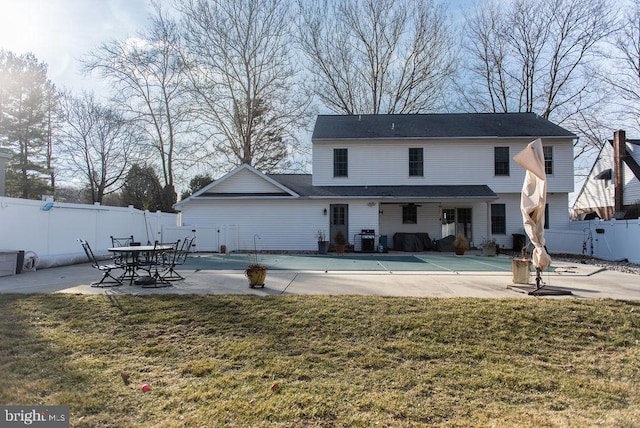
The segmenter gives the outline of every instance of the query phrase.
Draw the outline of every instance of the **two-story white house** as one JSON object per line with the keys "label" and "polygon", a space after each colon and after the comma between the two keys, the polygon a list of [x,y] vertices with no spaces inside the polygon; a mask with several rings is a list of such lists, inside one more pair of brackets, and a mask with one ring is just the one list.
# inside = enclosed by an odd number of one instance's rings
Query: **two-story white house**
{"label": "two-story white house", "polygon": [[484,239],[493,238],[503,247],[511,248],[514,234],[523,234],[520,197],[525,171],[513,161],[513,156],[538,137],[543,141],[548,185],[546,227],[564,229],[568,227],[568,195],[573,189],[573,150],[574,134],[532,113],[505,113],[498,114],[332,115],[318,115],[312,137],[312,174],[264,174],[247,165],[242,165],[177,204],[182,225],[197,229],[198,251],[218,250],[222,244],[229,250],[316,250],[318,231],[332,241],[338,231],[342,231],[356,251],[371,250],[381,245],[391,249],[415,250],[430,249],[431,241],[462,233],[477,247]]}

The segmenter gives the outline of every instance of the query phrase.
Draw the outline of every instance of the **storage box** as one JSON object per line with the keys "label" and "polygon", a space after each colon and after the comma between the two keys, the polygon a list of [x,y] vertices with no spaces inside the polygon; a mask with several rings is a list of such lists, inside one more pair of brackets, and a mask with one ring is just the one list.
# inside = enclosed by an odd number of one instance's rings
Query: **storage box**
{"label": "storage box", "polygon": [[6,276],[15,275],[16,273],[17,260],[18,252],[16,251],[0,251],[0,276]]}

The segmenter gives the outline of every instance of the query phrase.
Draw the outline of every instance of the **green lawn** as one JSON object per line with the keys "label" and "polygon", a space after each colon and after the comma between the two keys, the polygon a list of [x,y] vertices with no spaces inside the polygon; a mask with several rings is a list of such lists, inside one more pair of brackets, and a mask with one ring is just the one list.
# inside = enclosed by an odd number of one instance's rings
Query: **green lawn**
{"label": "green lawn", "polygon": [[[71,426],[101,427],[112,426],[296,426],[448,426],[527,427],[556,426],[636,426],[640,420],[640,302],[527,299],[422,299],[412,298],[292,296],[283,297],[227,296],[93,296],[50,294],[46,295],[0,295],[0,404],[69,405],[71,410]],[[139,388],[145,383],[152,385],[148,393]],[[121,374],[129,375],[127,385]]]}

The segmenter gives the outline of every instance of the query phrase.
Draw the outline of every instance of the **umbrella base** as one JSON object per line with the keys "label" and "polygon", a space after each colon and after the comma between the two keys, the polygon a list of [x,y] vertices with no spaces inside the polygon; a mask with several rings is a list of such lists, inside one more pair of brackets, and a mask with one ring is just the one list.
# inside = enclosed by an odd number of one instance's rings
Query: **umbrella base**
{"label": "umbrella base", "polygon": [[530,295],[535,296],[555,296],[572,295],[572,292],[568,289],[560,287],[548,286],[544,286],[539,288],[532,285],[511,285],[510,288],[516,291]]}

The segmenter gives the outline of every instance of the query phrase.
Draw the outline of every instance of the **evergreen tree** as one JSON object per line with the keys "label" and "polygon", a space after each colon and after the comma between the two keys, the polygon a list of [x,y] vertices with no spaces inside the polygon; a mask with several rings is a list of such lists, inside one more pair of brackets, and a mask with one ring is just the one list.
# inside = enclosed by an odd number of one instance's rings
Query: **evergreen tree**
{"label": "evergreen tree", "polygon": [[167,185],[163,187],[161,194],[160,203],[158,209],[164,212],[174,212],[173,206],[177,201],[177,194],[173,185]]}
{"label": "evergreen tree", "polygon": [[51,99],[55,98],[55,87],[47,77],[47,65],[39,62],[33,54],[17,55],[5,50],[0,50],[0,147],[8,148],[14,155],[8,166],[6,178],[6,193],[10,196],[33,199],[39,199],[42,194],[50,193],[52,189],[47,180],[52,176],[49,141]]}
{"label": "evergreen tree", "polygon": [[210,175],[206,174],[198,174],[191,179],[189,183],[189,189],[181,194],[181,199],[185,199],[212,182],[213,180]]}
{"label": "evergreen tree", "polygon": [[156,172],[151,166],[141,166],[135,163],[130,169],[126,176],[122,191],[123,202],[125,206],[132,205],[136,208],[145,210],[154,211],[161,209],[162,193],[163,190]]}

